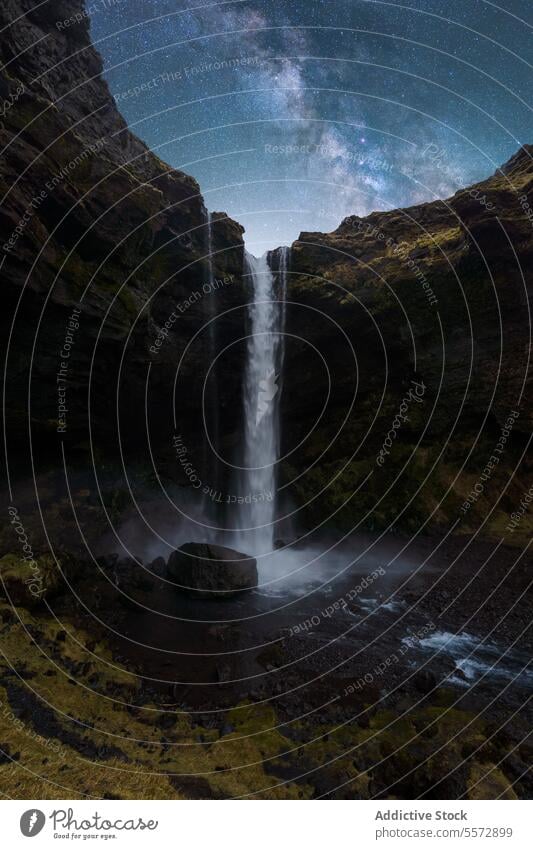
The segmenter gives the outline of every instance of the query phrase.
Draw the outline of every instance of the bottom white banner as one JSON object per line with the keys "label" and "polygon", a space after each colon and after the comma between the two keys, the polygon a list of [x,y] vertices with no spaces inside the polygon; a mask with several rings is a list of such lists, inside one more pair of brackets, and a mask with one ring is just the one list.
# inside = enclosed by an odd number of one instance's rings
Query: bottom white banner
{"label": "bottom white banner", "polygon": [[532,847],[533,841],[531,831],[532,803],[525,801],[434,801],[430,802],[362,801],[307,802],[259,801],[7,801],[2,801],[2,845],[9,847],[29,844],[27,840],[35,838],[35,847],[57,846],[66,841],[97,844],[103,841],[121,846],[215,846],[219,849],[271,849],[273,845],[284,849],[294,844],[309,847],[331,847],[333,841],[363,849],[371,844],[384,847],[456,847],[480,845],[494,847]]}

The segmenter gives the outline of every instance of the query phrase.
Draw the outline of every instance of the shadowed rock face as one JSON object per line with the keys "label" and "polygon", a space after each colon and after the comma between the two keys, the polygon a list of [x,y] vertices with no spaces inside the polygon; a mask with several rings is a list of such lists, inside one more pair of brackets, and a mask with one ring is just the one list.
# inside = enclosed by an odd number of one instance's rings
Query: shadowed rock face
{"label": "shadowed rock face", "polygon": [[258,583],[257,560],[244,554],[222,546],[194,543],[187,543],[171,554],[168,563],[168,577],[175,581],[181,591],[198,598],[214,599],[229,598],[256,587]]}
{"label": "shadowed rock face", "polygon": [[[319,460],[291,490],[302,504],[333,482],[310,507],[311,518],[321,520],[340,508],[334,520],[350,527],[367,513],[392,483],[391,495],[383,498],[366,522],[375,527],[397,520],[400,526],[416,527],[435,510],[431,522],[448,524],[458,518],[458,509],[487,462],[512,411],[520,411],[493,479],[493,501],[519,462],[531,424],[531,372],[527,370],[533,243],[533,223],[526,210],[532,206],[533,147],[524,147],[494,176],[472,188],[459,191],[452,199],[389,212],[376,212],[363,219],[351,215],[332,233],[302,233],[292,249],[289,299],[297,303],[288,310],[288,330],[301,338],[288,340],[284,394],[285,450],[297,445],[316,421],[318,425],[302,448],[291,455],[284,466],[287,480]],[[390,461],[380,470],[375,461],[400,405],[414,378],[427,387],[422,405],[411,405],[411,413],[396,435]],[[527,459],[520,467],[498,508],[502,513],[494,526],[518,503],[527,475]],[[484,495],[466,517],[486,515],[490,510]],[[331,394],[325,415],[318,419],[329,388],[326,367],[330,370]],[[422,483],[422,490],[402,516],[399,512]],[[363,481],[362,491],[343,509],[342,504]],[[466,460],[465,472],[457,482],[454,477]],[[395,485],[394,480],[405,462],[407,466]]]}
{"label": "shadowed rock face", "polygon": [[[0,276],[2,291],[2,338],[6,340],[22,290],[23,294],[13,329],[8,368],[9,446],[24,440],[28,428],[27,395],[31,386],[33,439],[54,437],[58,419],[56,380],[67,323],[74,306],[82,308],[68,369],[68,424],[70,443],[87,441],[89,376],[91,368],[91,420],[94,440],[116,451],[116,394],[124,439],[133,441],[145,430],[144,396],[156,412],[149,425],[166,445],[174,408],[172,397],[176,367],[187,344],[204,323],[210,311],[202,288],[208,279],[206,210],[196,180],[162,162],[128,129],[102,76],[102,60],[92,45],[82,0],[36,4],[28,0],[6,0],[0,7],[0,26],[5,29],[0,48],[0,96],[7,105],[0,123],[0,143],[4,149],[0,170],[0,247],[4,246]],[[246,298],[242,286],[243,228],[220,212],[213,214],[214,277],[225,282],[214,294],[220,312],[244,305]],[[197,427],[188,426],[198,412],[207,364],[205,331],[188,350],[180,366],[175,405],[179,430],[191,430],[190,444],[201,438]],[[241,376],[236,349],[217,365],[229,398],[235,399],[221,425],[231,434],[238,416]],[[244,310],[235,309],[216,325],[221,346],[244,334]],[[191,299],[158,349],[153,345],[176,305]],[[81,14],[81,22],[64,28],[60,22]]]}
{"label": "shadowed rock face", "polygon": [[[201,464],[203,433],[197,424],[210,357],[206,332],[199,332],[214,306],[202,292],[208,278],[206,212],[196,180],[166,165],[129,131],[103,79],[101,58],[92,45],[82,0],[54,0],[37,6],[30,0],[7,0],[1,5],[0,83],[2,160],[0,164],[1,336],[10,342],[7,372],[8,450],[26,458],[29,429],[36,447],[47,446],[34,457],[61,466],[56,378],[72,309],[80,308],[68,364],[68,454],[79,452],[102,464],[123,454],[125,462],[151,460],[145,436],[147,423],[153,448],[170,469],[174,421],[196,465]],[[285,481],[309,468],[289,491],[313,521],[382,526],[393,520],[408,528],[420,527],[420,518],[448,526],[475,484],[512,410],[520,413],[492,480],[498,489],[520,465],[487,529],[498,526],[521,499],[530,466],[521,458],[531,423],[531,371],[527,372],[532,246],[531,147],[525,147],[491,178],[448,199],[407,209],[346,218],[334,233],[303,233],[292,248],[287,333],[283,402],[283,432],[286,450],[301,444],[282,465]],[[221,213],[213,213],[214,277],[225,282],[216,290],[217,344],[228,351],[217,363],[222,455],[232,457],[242,425],[243,348],[231,342],[246,335],[242,227]],[[423,404],[413,406],[396,439],[390,461],[377,471],[375,461],[412,379],[426,386]],[[460,521],[467,531],[471,517],[487,515],[491,506],[483,495]],[[77,14],[82,18],[75,26],[57,26]],[[520,534],[530,531],[528,516],[520,524]],[[177,320],[166,325],[177,304]]]}
{"label": "shadowed rock face", "polygon": [[[435,563],[444,580],[417,611],[436,575],[431,569],[405,591],[414,629],[386,628],[365,613],[367,655],[342,646],[335,617],[322,616],[323,631],[294,630],[293,605],[283,613],[276,598],[255,593],[246,599],[254,613],[233,628],[224,611],[211,626],[214,601],[200,603],[168,590],[166,565],[160,557],[149,566],[113,555],[92,562],[76,556],[45,557],[30,532],[37,560],[21,569],[21,547],[0,562],[8,602],[0,597],[4,657],[0,663],[0,762],[14,799],[49,798],[53,786],[72,798],[324,798],[532,798],[527,766],[532,756],[525,689],[474,686],[461,702],[447,685],[430,691],[454,669],[449,658],[409,679],[413,654],[388,669],[386,699],[380,679],[360,691],[352,685],[396,652],[403,636],[446,611],[453,634],[478,613],[480,634],[499,622],[506,643],[526,633],[528,566],[506,544],[492,558],[492,542],[470,548],[453,537]],[[490,486],[501,492],[529,434],[530,382],[524,381],[527,316],[525,289],[531,282],[531,228],[520,198],[531,199],[530,149],[524,150],[480,189],[496,205],[492,212],[467,190],[447,202],[346,220],[333,234],[303,234],[293,250],[290,298],[302,306],[290,310],[287,329],[300,338],[289,341],[284,395],[287,448],[319,421],[306,443],[284,462],[287,475],[317,463],[291,492],[303,503],[339,474],[308,511],[322,521],[367,481],[333,520],[351,526],[383,494],[389,471],[407,465],[390,497],[373,509],[371,521],[421,525],[451,483],[451,493],[431,519],[448,523],[465,496],[454,477],[478,440],[466,467],[466,490],[476,482],[515,405],[520,411]],[[55,379],[66,324],[74,306],[82,302],[69,371],[68,455],[86,439],[88,379],[92,351],[99,333],[92,377],[92,422],[99,466],[105,451],[116,456],[115,393],[121,354],[126,350],[119,410],[138,457],[138,432],[144,429],[145,379],[150,365],[151,424],[164,445],[175,407],[178,424],[194,448],[200,436],[193,429],[206,362],[201,350],[185,358],[175,405],[168,401],[178,355],[202,322],[204,301],[193,299],[157,355],[149,351],[172,306],[200,288],[206,276],[202,202],[195,181],[163,164],[128,130],[100,76],[101,60],[90,45],[86,19],[62,32],[55,24],[84,10],[81,0],[2,0],[0,56],[0,99],[11,104],[0,118],[0,142],[8,146],[0,162],[0,246],[11,238],[33,199],[44,193],[0,267],[2,340],[6,341],[19,296],[25,286],[13,332],[7,374],[8,452],[25,441],[30,420],[35,447],[57,445]],[[220,547],[191,544],[173,555],[174,581],[220,597],[257,585],[255,560]],[[221,310],[241,303],[242,228],[222,215],[214,216],[215,275],[236,281],[221,290]],[[66,524],[60,484],[48,480],[39,494],[52,505],[62,544],[79,537],[78,528]],[[243,364],[237,356],[219,364],[224,395],[238,409]],[[404,397],[409,409],[387,463],[378,470],[376,459]],[[95,528],[95,500],[81,473],[71,489],[84,506],[80,525]],[[506,490],[501,510],[509,510],[532,479],[525,459]],[[242,331],[243,314],[236,311],[223,320],[219,338],[225,344]],[[301,622],[306,622],[319,608],[315,593],[303,602]],[[420,498],[404,516],[399,509],[427,476]],[[466,571],[473,576],[459,605],[451,606]],[[324,363],[332,369],[332,396],[320,418],[328,383]],[[489,511],[482,497],[463,520]],[[230,441],[237,427],[227,415],[223,435]],[[43,453],[62,477],[62,457]],[[120,516],[122,488],[108,508]],[[118,647],[108,642],[112,632],[127,634]],[[34,340],[30,409],[26,395]],[[10,527],[3,550],[17,546]],[[134,640],[121,628],[135,622]],[[340,594],[354,591],[348,575]],[[393,245],[407,243],[402,260]],[[519,533],[532,530],[525,515]],[[213,709],[213,680],[220,684]],[[63,173],[50,191],[45,183]],[[118,743],[103,743],[103,731]],[[104,136],[105,145],[87,153]]]}

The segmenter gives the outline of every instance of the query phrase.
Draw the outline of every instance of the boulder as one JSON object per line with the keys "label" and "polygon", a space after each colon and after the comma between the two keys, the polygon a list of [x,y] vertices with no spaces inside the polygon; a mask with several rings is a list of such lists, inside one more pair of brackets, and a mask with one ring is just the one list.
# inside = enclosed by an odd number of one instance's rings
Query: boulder
{"label": "boulder", "polygon": [[258,585],[257,561],[247,555],[222,546],[199,543],[187,543],[171,554],[168,563],[168,577],[176,583],[179,590],[195,597],[212,599],[232,597],[241,592],[252,589]]}

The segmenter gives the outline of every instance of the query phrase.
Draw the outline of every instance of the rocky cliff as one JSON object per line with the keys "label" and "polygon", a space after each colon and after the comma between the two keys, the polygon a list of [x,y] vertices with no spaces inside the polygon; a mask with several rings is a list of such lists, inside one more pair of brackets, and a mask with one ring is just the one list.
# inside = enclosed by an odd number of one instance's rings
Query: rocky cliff
{"label": "rocky cliff", "polygon": [[[466,530],[486,519],[484,530],[501,531],[526,490],[532,464],[523,453],[531,429],[530,312],[533,245],[533,147],[524,147],[492,177],[445,200],[390,212],[376,212],[365,218],[347,217],[334,233],[302,233],[292,249],[288,327],[292,334],[287,349],[285,385],[285,450],[291,452],[285,462],[285,481],[296,481],[287,488],[317,521],[330,516],[343,526],[398,527],[418,528],[426,521]],[[520,532],[528,534],[532,523],[524,521]]]}
{"label": "rocky cliff", "polygon": [[[117,415],[121,418],[121,435],[136,444],[145,430],[145,391],[150,425],[168,447],[175,408],[178,429],[185,432],[199,410],[203,380],[212,355],[204,330],[187,350],[180,367],[173,401],[173,385],[181,353],[212,313],[213,298],[221,312],[246,302],[242,287],[243,229],[223,214],[214,214],[212,231],[213,267],[208,269],[206,211],[197,181],[163,163],[128,129],[102,76],[102,60],[90,42],[89,19],[82,0],[52,0],[41,5],[28,0],[5,0],[0,9],[1,102],[0,227],[3,342],[9,341],[7,369],[8,452],[26,441],[30,420],[33,439],[58,446],[57,429],[73,450],[88,445],[90,417],[93,439],[101,451],[117,452]],[[226,429],[229,433],[238,410],[241,381],[239,360],[230,353],[219,374],[235,404],[228,414]],[[217,324],[217,336],[225,344],[243,332],[244,310],[235,310]],[[201,438],[196,425],[190,428],[194,448]]]}
{"label": "rocky cliff", "polygon": [[[243,349],[229,344],[245,332],[242,228],[222,214],[212,215],[213,267],[207,261],[206,211],[196,181],[167,167],[128,131],[103,80],[81,0],[3,0],[0,10],[0,143],[0,232],[1,336],[6,353],[7,454],[13,479],[26,473],[28,432],[37,473],[42,465],[52,468],[28,484],[17,479],[6,528],[0,523],[2,654],[0,665],[0,777],[10,798],[172,799],[269,798],[473,799],[532,798],[527,776],[531,753],[522,652],[507,666],[529,623],[527,566],[509,546],[463,545],[461,539],[426,541],[412,555],[432,567],[403,589],[375,584],[376,599],[359,598],[355,574],[284,604],[258,592],[249,609],[211,607],[199,616],[194,601],[162,585],[159,557],[147,574],[116,555],[89,561],[77,548],[122,517],[129,492],[109,487],[105,517],[100,509],[101,490],[88,489],[86,468],[94,461],[99,473],[125,451],[125,466],[146,458],[145,419],[162,454],[179,428],[182,452],[201,454],[203,435],[197,426],[204,382],[216,346],[230,346],[216,368],[221,436],[230,449],[238,431]],[[530,148],[525,148],[492,178],[448,200],[344,221],[333,234],[304,233],[292,248],[283,399],[284,483],[311,523],[423,529],[437,525],[506,535],[508,544],[531,533],[531,521],[524,512],[514,536],[504,528],[531,481],[531,462],[524,454],[531,431],[530,316],[532,229]],[[414,646],[435,622],[441,634],[464,636],[465,619],[472,634],[479,634],[498,673],[468,680],[456,658],[439,650],[427,663]],[[215,335],[201,330],[214,313],[222,313]],[[389,590],[402,606],[401,617],[383,602]],[[372,616],[366,603],[375,601],[381,612]],[[68,493],[61,445],[68,465]],[[57,27],[76,16],[77,25]]]}

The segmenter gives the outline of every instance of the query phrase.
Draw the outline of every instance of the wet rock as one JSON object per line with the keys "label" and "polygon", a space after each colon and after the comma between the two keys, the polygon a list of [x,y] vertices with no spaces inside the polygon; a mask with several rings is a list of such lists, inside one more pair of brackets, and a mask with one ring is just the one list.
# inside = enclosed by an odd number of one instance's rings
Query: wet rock
{"label": "wet rock", "polygon": [[98,559],[98,563],[109,582],[121,591],[119,597],[126,604],[126,597],[133,592],[137,598],[139,593],[150,593],[154,588],[156,581],[151,569],[145,567],[140,559],[120,558],[115,554],[111,554]]}
{"label": "wet rock", "polygon": [[170,556],[167,568],[169,578],[175,582],[179,590],[195,597],[210,599],[228,598],[256,587],[258,582],[257,564],[255,559],[237,551],[225,547],[199,543],[187,543]]}
{"label": "wet rock", "polygon": [[433,672],[429,670],[421,670],[413,677],[413,685],[419,692],[427,695],[435,689],[437,685],[437,679]]}
{"label": "wet rock", "polygon": [[230,630],[229,626],[223,625],[214,625],[209,627],[207,632],[209,636],[213,637],[219,641],[225,641],[229,634]]}

